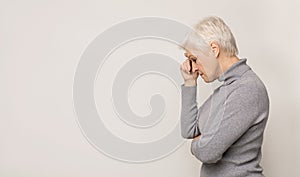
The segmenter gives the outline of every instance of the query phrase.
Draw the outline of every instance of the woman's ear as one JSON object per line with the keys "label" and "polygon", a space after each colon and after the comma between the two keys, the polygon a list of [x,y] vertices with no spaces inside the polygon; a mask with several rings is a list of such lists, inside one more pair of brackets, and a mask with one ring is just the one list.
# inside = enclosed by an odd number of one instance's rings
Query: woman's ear
{"label": "woman's ear", "polygon": [[210,42],[210,46],[213,53],[216,58],[218,58],[218,57],[220,53],[220,49],[218,43],[214,42]]}

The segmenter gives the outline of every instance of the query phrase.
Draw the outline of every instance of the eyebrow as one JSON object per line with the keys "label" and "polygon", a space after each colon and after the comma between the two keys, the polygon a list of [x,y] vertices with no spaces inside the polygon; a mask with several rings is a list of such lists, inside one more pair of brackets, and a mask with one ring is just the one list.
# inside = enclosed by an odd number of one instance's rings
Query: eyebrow
{"label": "eyebrow", "polygon": [[[197,60],[197,56],[196,58],[195,56],[191,54],[189,56],[189,52],[186,51],[184,54],[188,59],[194,62],[198,61]],[[187,56],[188,54],[188,58]]]}

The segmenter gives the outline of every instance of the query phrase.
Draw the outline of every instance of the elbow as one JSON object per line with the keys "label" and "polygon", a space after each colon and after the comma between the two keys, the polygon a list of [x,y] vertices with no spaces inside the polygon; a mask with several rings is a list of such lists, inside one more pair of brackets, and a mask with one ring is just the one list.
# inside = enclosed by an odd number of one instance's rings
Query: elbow
{"label": "elbow", "polygon": [[199,129],[197,128],[199,127],[194,126],[196,127],[186,128],[182,128],[183,126],[181,128],[181,137],[183,137],[185,139],[192,139],[199,135],[200,133]]}
{"label": "elbow", "polygon": [[185,139],[192,139],[200,135],[201,134],[198,130],[197,128],[194,130],[186,131],[182,131],[181,129],[181,136]]}

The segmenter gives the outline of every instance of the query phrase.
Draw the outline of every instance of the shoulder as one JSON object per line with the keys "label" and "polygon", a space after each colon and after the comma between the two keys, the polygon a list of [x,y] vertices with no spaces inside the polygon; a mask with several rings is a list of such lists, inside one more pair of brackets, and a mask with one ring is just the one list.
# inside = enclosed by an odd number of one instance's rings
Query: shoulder
{"label": "shoulder", "polygon": [[260,97],[268,97],[267,90],[264,83],[263,82],[255,72],[251,69],[246,72],[239,78],[237,83],[239,84],[241,89],[243,90],[247,89],[245,90],[249,91],[249,94],[254,94],[259,96]]}
{"label": "shoulder", "polygon": [[267,90],[264,84],[257,74],[251,69],[246,72],[238,79],[233,83],[233,89],[231,89],[231,91],[228,95],[228,99],[242,100],[236,102],[249,102],[243,105],[250,105],[248,104],[257,105],[254,107],[258,107],[258,109],[268,109],[269,105],[269,100]]}

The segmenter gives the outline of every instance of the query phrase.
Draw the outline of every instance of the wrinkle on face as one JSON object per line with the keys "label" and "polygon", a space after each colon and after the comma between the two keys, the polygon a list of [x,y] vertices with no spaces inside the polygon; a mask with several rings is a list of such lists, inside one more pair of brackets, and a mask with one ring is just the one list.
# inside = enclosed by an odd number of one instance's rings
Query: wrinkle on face
{"label": "wrinkle on face", "polygon": [[201,52],[194,50],[187,50],[185,54],[186,57],[193,60],[197,65],[201,73],[202,74],[200,74],[203,80],[208,83],[213,81],[219,77],[221,69],[220,66],[218,59],[214,56],[209,54],[206,55]]}

